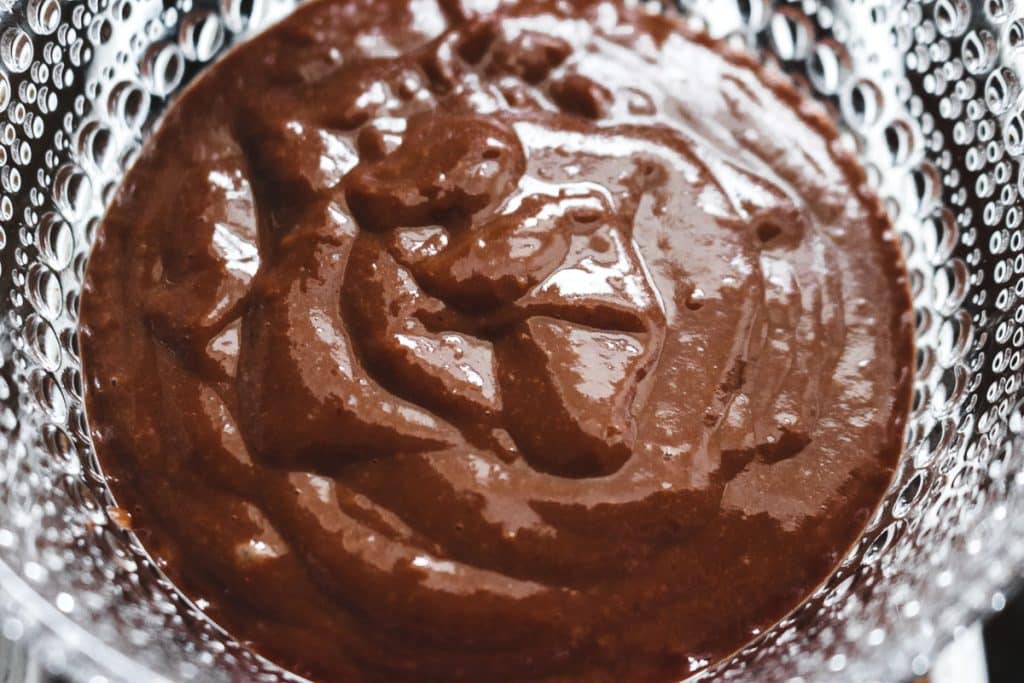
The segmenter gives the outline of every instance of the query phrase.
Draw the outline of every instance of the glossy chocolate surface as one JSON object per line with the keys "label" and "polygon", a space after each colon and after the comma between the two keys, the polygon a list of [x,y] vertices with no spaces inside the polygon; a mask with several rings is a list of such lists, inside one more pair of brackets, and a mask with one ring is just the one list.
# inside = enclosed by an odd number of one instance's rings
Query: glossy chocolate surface
{"label": "glossy chocolate surface", "polygon": [[318,680],[673,680],[725,656],[786,613],[819,584],[856,538],[890,481],[908,408],[912,333],[905,273],[887,218],[825,116],[779,76],[669,19],[611,2],[530,0],[500,6],[432,0],[319,0],[234,51],[200,78],[175,104],[127,177],[101,228],[82,302],[82,344],[91,424],[100,460],[142,540],[176,581],[232,633],[282,665]]}

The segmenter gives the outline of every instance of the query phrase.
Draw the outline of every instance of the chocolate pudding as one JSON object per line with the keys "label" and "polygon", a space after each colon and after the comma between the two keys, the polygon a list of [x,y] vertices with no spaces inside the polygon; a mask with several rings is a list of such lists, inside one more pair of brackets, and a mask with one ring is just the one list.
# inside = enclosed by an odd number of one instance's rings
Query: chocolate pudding
{"label": "chocolate pudding", "polygon": [[204,73],[169,109],[113,200],[89,263],[80,319],[89,416],[97,453],[117,499],[146,547],[183,591],[242,642],[298,674],[320,681],[670,681],[684,677],[735,651],[792,609],[823,581],[856,539],[883,495],[899,456],[910,393],[912,320],[906,276],[890,222],[826,115],[777,73],[673,19],[611,1],[319,0],[236,49]]}

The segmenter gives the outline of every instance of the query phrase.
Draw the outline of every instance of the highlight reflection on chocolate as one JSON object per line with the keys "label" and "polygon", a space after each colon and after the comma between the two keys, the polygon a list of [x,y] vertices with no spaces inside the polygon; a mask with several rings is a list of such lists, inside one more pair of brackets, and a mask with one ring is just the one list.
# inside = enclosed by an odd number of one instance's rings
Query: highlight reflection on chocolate
{"label": "highlight reflection on chocolate", "polygon": [[444,0],[320,0],[228,55],[178,100],[126,179],[101,229],[89,269],[82,309],[82,346],[95,444],[117,495],[173,578],[236,635],[288,667],[321,680],[671,680],[698,669],[740,646],[811,592],[857,535],[881,496],[899,453],[909,393],[911,330],[905,275],[887,218],[823,115],[755,63],[668,19],[614,2],[527,0],[483,10]]}

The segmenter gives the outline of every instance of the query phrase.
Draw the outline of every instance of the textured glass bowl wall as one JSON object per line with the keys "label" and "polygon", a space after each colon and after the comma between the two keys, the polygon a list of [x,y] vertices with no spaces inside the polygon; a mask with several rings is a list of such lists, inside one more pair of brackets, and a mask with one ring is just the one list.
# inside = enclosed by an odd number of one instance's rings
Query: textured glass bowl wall
{"label": "textured glass bowl wall", "polygon": [[[789,72],[836,114],[893,217],[909,261],[917,324],[916,384],[904,458],[889,494],[864,536],[823,588],[751,646],[707,673],[728,680],[894,680],[925,671],[935,650],[979,613],[1003,606],[1004,593],[1024,563],[1024,455],[1019,447],[1024,349],[1024,119],[1021,81],[1024,64],[1024,0],[800,0],[688,0],[679,9],[714,33],[751,46]],[[290,0],[0,0],[0,680],[24,680],[24,670],[40,669],[90,683],[120,680],[283,680],[289,677],[233,642],[169,585],[133,536],[108,516],[109,501],[88,436],[76,335],[78,299],[87,255],[105,204],[170,98],[233,42],[289,11]]]}

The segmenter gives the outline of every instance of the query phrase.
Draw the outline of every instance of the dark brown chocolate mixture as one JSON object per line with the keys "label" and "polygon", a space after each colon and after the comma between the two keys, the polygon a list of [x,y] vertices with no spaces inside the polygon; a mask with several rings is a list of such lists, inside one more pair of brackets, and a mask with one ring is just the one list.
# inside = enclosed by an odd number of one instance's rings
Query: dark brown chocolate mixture
{"label": "dark brown chocolate mixture", "polygon": [[609,2],[532,0],[494,8],[432,0],[325,0],[306,7],[210,69],[175,105],[129,175],[103,225],[89,268],[81,320],[91,422],[101,461],[142,538],[172,577],[230,631],[287,668],[323,680],[669,680],[699,669],[748,641],[814,590],[857,536],[891,478],[907,409],[912,340],[905,275],[888,221],[825,117],[778,77],[671,20]]}

